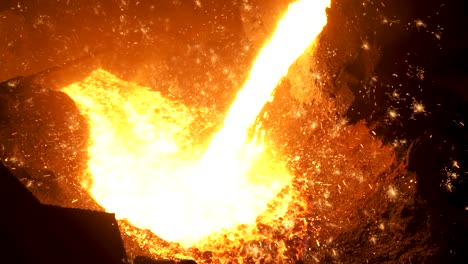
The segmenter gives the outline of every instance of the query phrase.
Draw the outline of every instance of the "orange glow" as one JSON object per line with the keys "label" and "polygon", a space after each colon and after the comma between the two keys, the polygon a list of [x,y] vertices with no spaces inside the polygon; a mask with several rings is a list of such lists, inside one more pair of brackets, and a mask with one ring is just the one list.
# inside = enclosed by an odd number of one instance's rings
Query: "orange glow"
{"label": "orange glow", "polygon": [[82,182],[98,203],[121,219],[126,219],[138,228],[149,229],[161,238],[188,246],[193,245],[211,234],[236,227],[240,224],[254,224],[258,216],[266,210],[269,202],[290,183],[292,177],[279,157],[272,155],[263,141],[263,135],[259,126],[253,138],[249,138],[247,133],[280,80],[286,75],[289,67],[312,43],[326,23],[325,8],[330,5],[330,0],[301,0],[290,5],[285,15],[279,23],[273,36],[260,52],[254,63],[247,81],[239,92],[227,114],[221,129],[214,137],[206,150],[197,144],[195,135],[200,124],[211,127],[210,109],[195,109],[167,99],[145,87],[121,80],[99,68],[83,81],[73,84],[63,89],[77,104],[83,114],[87,116],[90,128],[90,138],[88,170],[92,180]]}

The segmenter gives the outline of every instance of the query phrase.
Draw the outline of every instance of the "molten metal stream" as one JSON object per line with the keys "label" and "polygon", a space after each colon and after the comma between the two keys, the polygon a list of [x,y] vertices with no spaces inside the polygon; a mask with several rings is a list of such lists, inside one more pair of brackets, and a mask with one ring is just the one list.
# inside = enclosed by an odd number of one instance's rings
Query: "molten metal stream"
{"label": "molten metal stream", "polygon": [[158,93],[132,83],[125,82],[102,70],[96,70],[87,78],[62,89],[77,103],[81,111],[87,116],[90,127],[90,138],[88,170],[91,180],[82,182],[97,202],[121,219],[125,218],[137,227],[149,229],[162,238],[190,246],[211,234],[232,228],[241,224],[254,224],[257,216],[265,212],[268,204],[291,180],[291,176],[280,159],[269,154],[260,134],[248,139],[247,132],[282,77],[286,75],[290,66],[311,44],[326,24],[325,8],[329,6],[331,0],[301,0],[290,5],[286,13],[279,23],[273,36],[260,52],[254,63],[247,81],[237,95],[224,121],[222,129],[214,136],[209,146],[204,152],[194,144],[193,135],[200,129],[197,124],[209,125],[209,109],[192,109],[164,98]]}

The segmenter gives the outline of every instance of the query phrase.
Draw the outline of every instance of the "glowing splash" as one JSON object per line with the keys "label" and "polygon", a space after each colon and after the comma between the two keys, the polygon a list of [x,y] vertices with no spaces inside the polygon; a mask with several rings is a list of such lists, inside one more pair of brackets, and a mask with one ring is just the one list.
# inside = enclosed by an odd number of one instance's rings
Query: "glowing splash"
{"label": "glowing splash", "polygon": [[205,152],[196,143],[196,132],[202,129],[199,124],[209,126],[209,109],[192,109],[164,98],[158,93],[132,83],[125,82],[100,69],[93,72],[88,78],[63,89],[77,104],[81,111],[87,116],[90,127],[90,140],[88,170],[92,180],[84,183],[98,203],[121,219],[125,218],[137,227],[149,229],[162,238],[189,246],[215,232],[235,227],[240,224],[254,224],[257,216],[266,210],[268,202],[276,196],[291,180],[291,176],[280,159],[269,154],[260,134],[249,140],[247,132],[281,78],[286,75],[289,67],[312,43],[326,23],[325,9],[329,4],[329,0],[303,0],[292,4],[278,26],[274,35],[259,54],[253,65],[249,78],[237,96],[224,121],[222,129],[215,135]]}

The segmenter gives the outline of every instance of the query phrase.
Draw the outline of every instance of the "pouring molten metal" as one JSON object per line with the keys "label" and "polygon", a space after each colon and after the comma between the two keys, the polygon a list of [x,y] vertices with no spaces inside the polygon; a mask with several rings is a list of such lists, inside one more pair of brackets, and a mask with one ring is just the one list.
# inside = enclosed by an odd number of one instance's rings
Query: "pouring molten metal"
{"label": "pouring molten metal", "polygon": [[95,71],[83,81],[62,88],[77,104],[81,112],[87,116],[90,128],[90,138],[88,170],[91,180],[82,182],[97,202],[110,212],[115,212],[118,219],[126,219],[135,226],[150,230],[161,238],[187,246],[191,246],[211,234],[230,229],[242,224],[254,224],[258,216],[266,211],[268,203],[284,188],[290,183],[292,177],[279,157],[264,143],[261,127],[257,125],[253,136],[248,136],[257,116],[271,96],[279,81],[286,75],[291,64],[311,45],[327,22],[325,8],[329,6],[331,0],[300,0],[290,5],[284,17],[280,20],[273,36],[261,50],[252,67],[249,77],[235,99],[225,118],[221,129],[216,133],[207,148],[195,142],[200,125],[210,126],[209,109],[194,109],[162,97],[159,93],[119,79],[101,69]]}

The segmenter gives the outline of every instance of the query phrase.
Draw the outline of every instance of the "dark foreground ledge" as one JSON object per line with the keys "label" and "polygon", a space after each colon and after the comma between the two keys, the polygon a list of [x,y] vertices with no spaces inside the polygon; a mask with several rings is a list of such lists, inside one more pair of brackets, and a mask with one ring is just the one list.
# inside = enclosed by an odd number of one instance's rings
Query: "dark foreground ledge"
{"label": "dark foreground ledge", "polygon": [[[50,264],[67,263],[141,263],[177,263],[172,261],[159,261],[144,257],[137,257],[132,260],[128,260],[114,214],[87,210],[46,205],[40,203],[15,177],[1,162],[0,164],[0,257],[2,263],[46,263]],[[196,263],[192,261],[183,261],[179,263]]]}

